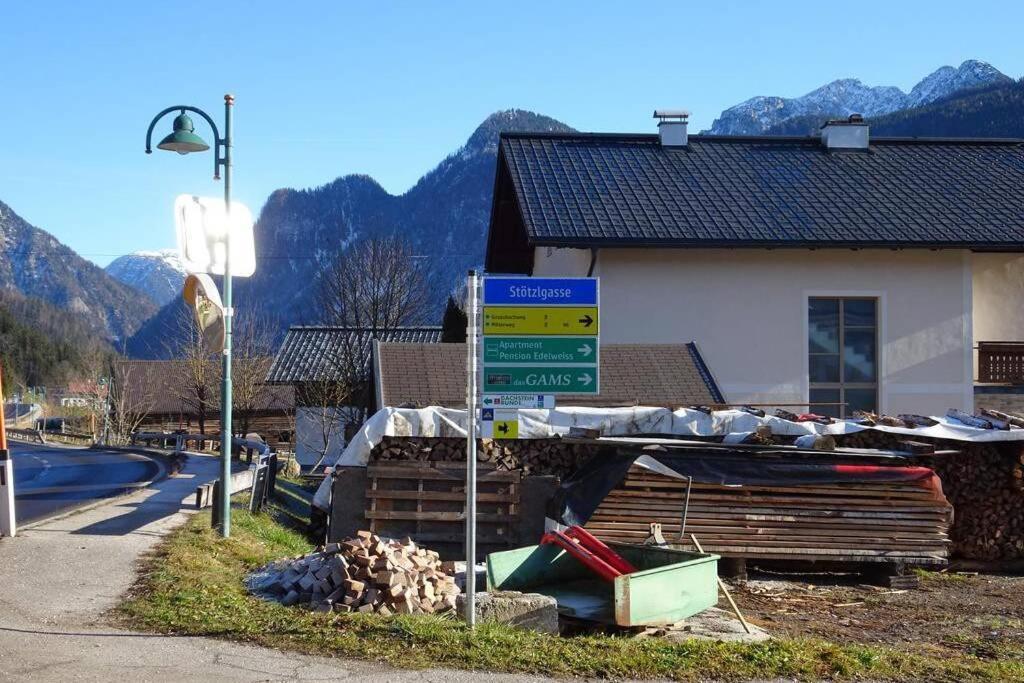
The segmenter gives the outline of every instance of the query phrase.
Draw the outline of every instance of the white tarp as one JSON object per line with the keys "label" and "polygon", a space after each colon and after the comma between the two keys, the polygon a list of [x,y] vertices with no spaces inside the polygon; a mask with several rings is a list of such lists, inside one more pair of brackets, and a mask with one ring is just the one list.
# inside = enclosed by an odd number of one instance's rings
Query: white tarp
{"label": "white tarp", "polygon": [[[1024,441],[1024,429],[990,430],[971,427],[945,417],[932,417],[940,424],[913,429],[883,426],[868,426],[842,420],[828,425],[811,422],[793,422],[773,416],[759,417],[740,410],[716,411],[709,415],[701,411],[686,409],[672,410],[650,407],[602,408],[578,407],[563,407],[554,409],[524,409],[520,411],[519,438],[547,438],[568,434],[571,427],[598,429],[603,436],[657,435],[692,436],[724,436],[731,433],[755,431],[761,424],[770,426],[773,434],[791,436],[813,434],[848,435],[868,429],[898,434],[975,442]],[[433,437],[466,437],[466,410],[435,407],[419,409],[384,408],[370,418],[337,459],[337,466],[366,466],[371,450],[386,436]],[[327,478],[316,494],[314,503],[323,509],[327,508]]]}

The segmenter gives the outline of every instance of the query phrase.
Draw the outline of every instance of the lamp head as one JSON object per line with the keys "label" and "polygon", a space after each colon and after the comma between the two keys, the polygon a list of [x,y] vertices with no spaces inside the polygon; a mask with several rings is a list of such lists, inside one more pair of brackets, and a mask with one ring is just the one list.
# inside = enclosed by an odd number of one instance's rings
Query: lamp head
{"label": "lamp head", "polygon": [[209,149],[209,145],[199,136],[194,133],[194,125],[190,117],[183,111],[173,120],[173,132],[167,136],[157,145],[158,149],[173,151],[183,155],[193,152],[201,152]]}

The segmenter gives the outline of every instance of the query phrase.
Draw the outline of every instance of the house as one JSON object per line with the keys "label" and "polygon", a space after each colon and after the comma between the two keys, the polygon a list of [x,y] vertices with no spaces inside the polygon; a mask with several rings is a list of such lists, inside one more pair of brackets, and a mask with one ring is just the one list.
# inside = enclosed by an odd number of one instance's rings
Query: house
{"label": "house", "polygon": [[374,330],[370,328],[337,326],[291,326],[267,373],[266,382],[271,385],[288,386],[295,390],[296,410],[295,453],[299,464],[310,466],[321,460],[333,462],[354,430],[364,421],[366,412],[375,406],[374,384],[368,381],[374,340],[438,344],[441,340],[442,330],[440,326],[413,326]]}
{"label": "house", "polygon": [[[635,405],[677,407],[695,405],[711,405],[724,402],[721,394],[696,345],[692,344],[611,344],[602,346],[600,362],[601,392],[596,395],[563,395],[558,397],[558,404],[572,406],[631,406]],[[378,410],[386,406],[466,408],[466,386],[467,348],[465,343],[434,344],[377,342],[374,347],[374,375]]]}
{"label": "house", "polygon": [[[131,360],[117,363],[115,383],[123,384],[123,388],[111,390],[111,412],[122,410],[128,423],[138,423],[137,430],[164,432],[183,431],[216,435],[220,433],[220,405],[219,368],[206,381],[206,394],[201,407],[194,387],[199,384],[191,379],[194,375],[186,360],[147,361]],[[290,450],[294,447],[294,423],[295,405],[294,392],[290,387],[255,384],[250,388],[246,387],[247,380],[237,374],[234,390],[233,427],[236,433],[258,433],[272,448]]]}
{"label": "house", "polygon": [[[1005,405],[1024,376],[1024,345],[992,347],[990,342],[1024,342],[1024,310],[1017,304],[1024,289],[1024,140],[875,138],[861,117],[826,123],[818,137],[732,137],[688,134],[685,113],[663,114],[657,134],[509,133],[501,135],[486,257],[488,273],[601,277],[602,343],[672,344],[695,339],[730,403],[807,404],[816,412],[842,416],[858,409],[895,413],[944,414],[950,408],[969,410],[976,405]],[[976,367],[974,345],[982,350]]]}

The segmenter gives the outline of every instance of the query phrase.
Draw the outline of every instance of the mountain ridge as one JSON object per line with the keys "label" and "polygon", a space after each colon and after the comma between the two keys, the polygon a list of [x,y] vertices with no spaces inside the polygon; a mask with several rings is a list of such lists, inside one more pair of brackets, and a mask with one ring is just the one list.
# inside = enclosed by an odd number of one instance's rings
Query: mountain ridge
{"label": "mountain ridge", "polygon": [[132,335],[156,309],[155,304],[107,274],[100,267],[85,259],[44,230],[28,223],[8,205],[0,201],[0,287],[39,299],[80,316],[95,333],[112,342],[122,342]]}
{"label": "mountain ridge", "polygon": [[[235,305],[239,308],[258,306],[260,314],[286,325],[322,322],[314,304],[318,274],[327,268],[335,257],[358,239],[398,233],[408,240],[430,273],[432,297],[430,314],[440,318],[447,295],[469,268],[481,266],[490,212],[499,132],[510,130],[537,132],[568,132],[574,129],[554,119],[525,110],[511,109],[495,112],[478,125],[460,148],[450,153],[402,194],[390,194],[373,178],[364,174],[346,174],[322,185],[304,189],[281,188],[272,192],[260,212],[254,228],[257,253],[257,271],[252,277],[235,281]],[[143,358],[165,353],[160,342],[176,319],[172,300],[129,341],[129,353]]]}
{"label": "mountain ridge", "polygon": [[867,117],[877,117],[904,109],[921,107],[963,91],[995,84],[1004,84],[1014,81],[988,63],[977,60],[965,60],[959,67],[943,66],[924,77],[907,92],[893,86],[869,86],[855,78],[836,79],[799,97],[756,96],[724,110],[706,132],[714,134],[737,135],[752,135],[765,134],[784,125],[788,121],[803,118],[833,116],[844,117],[857,112]]}

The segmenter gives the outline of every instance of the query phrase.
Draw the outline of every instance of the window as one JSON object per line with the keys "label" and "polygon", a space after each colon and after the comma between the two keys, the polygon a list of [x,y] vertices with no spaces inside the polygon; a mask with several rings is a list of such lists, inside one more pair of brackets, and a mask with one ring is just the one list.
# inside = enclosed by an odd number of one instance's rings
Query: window
{"label": "window", "polygon": [[810,410],[814,413],[836,417],[850,416],[857,410],[877,412],[878,401],[877,358],[877,300],[873,298],[833,298],[811,297],[808,306],[809,394]]}

